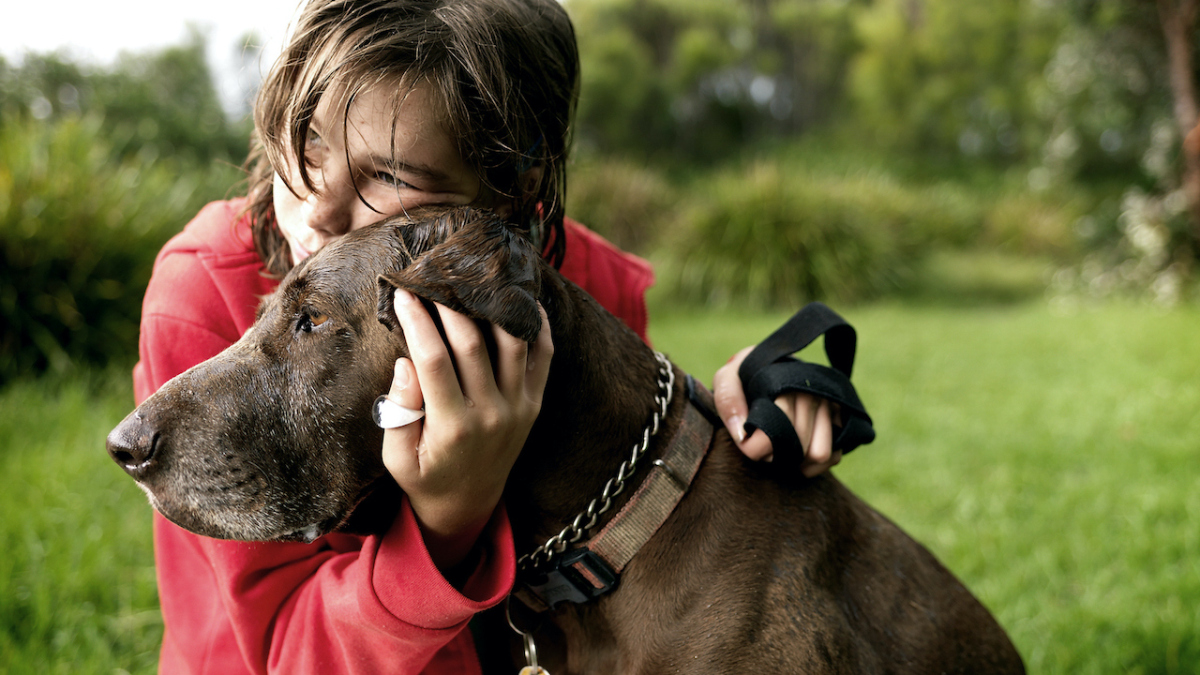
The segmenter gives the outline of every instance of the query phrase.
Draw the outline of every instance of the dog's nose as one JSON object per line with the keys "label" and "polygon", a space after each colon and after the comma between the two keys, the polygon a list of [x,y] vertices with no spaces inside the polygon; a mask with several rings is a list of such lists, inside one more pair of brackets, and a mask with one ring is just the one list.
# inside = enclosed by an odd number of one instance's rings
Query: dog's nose
{"label": "dog's nose", "polygon": [[160,440],[160,435],[153,425],[143,418],[135,411],[109,433],[106,443],[107,449],[113,460],[135,479],[144,479],[151,473],[156,464],[156,453]]}

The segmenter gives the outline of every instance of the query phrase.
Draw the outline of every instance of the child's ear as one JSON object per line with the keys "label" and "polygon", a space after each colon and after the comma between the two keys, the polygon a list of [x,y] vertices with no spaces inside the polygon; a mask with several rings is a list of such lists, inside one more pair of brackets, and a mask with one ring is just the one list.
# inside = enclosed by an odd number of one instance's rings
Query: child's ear
{"label": "child's ear", "polygon": [[545,165],[540,163],[519,174],[517,182],[518,192],[521,201],[536,199],[545,170]]}
{"label": "child's ear", "polygon": [[510,199],[500,200],[490,208],[503,219],[508,219],[524,204],[537,199],[538,194],[545,171],[543,164],[539,164],[526,170],[518,176],[515,190],[516,196]]}

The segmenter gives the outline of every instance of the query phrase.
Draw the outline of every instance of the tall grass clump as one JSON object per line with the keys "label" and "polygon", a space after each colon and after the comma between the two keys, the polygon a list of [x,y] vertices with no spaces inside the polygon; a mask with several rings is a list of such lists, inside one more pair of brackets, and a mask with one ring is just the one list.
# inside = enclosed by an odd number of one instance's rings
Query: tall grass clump
{"label": "tall grass clump", "polygon": [[946,215],[920,194],[879,176],[826,176],[786,171],[776,162],[760,162],[745,170],[724,170],[704,179],[690,190],[694,198],[683,206],[659,262],[660,276],[670,293],[689,301],[792,307],[813,299],[849,301],[877,296],[900,285],[930,239],[947,237],[945,231],[971,226],[971,221]]}
{"label": "tall grass clump", "polygon": [[661,171],[645,163],[618,158],[604,158],[577,162],[572,166],[566,213],[599,233],[624,250],[642,255],[657,243],[673,214],[678,195]]}
{"label": "tall grass clump", "polygon": [[153,153],[118,158],[103,136],[101,120],[95,116],[73,116],[45,122],[20,117],[0,124],[0,316],[5,324],[0,340],[0,384],[19,375],[64,371],[83,363],[99,364],[135,353],[141,301],[157,250],[208,200],[222,195],[237,178],[237,170],[226,165],[196,167],[167,160],[155,161]]}

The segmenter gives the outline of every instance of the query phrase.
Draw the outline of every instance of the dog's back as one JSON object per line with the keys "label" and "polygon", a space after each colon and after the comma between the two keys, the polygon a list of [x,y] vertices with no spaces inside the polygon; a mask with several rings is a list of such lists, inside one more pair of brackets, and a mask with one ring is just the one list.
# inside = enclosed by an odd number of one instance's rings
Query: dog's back
{"label": "dog's back", "polygon": [[[746,461],[721,427],[689,490],[664,524],[622,570],[616,589],[586,604],[559,604],[537,635],[550,673],[973,673],[1022,673],[1023,663],[1004,631],[967,589],[925,549],[829,475],[814,479],[776,475],[771,464]],[[546,307],[555,341],[555,355],[540,417],[512,474],[506,496],[519,552],[529,550],[563,528],[612,478],[654,408],[655,353],[584,293],[535,256],[506,264],[515,271],[538,265],[539,273],[517,282]],[[648,450],[645,464],[658,457],[680,429],[689,398],[680,376],[659,437]],[[405,287],[418,294],[433,284],[418,271],[403,273]],[[616,512],[647,474],[643,466],[610,510]],[[498,315],[480,312],[479,317],[499,322],[514,309],[510,303]],[[504,255],[529,256],[503,244]],[[459,257],[450,247],[441,259]]]}

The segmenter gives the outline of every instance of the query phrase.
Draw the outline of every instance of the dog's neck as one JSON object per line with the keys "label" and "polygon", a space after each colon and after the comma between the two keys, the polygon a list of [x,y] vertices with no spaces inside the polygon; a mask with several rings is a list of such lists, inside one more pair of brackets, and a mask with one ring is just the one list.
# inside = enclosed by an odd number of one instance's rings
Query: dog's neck
{"label": "dog's neck", "polygon": [[[659,365],[653,351],[631,330],[597,304],[590,296],[555,272],[544,273],[541,301],[550,319],[555,351],[539,417],[510,478],[505,501],[510,514],[518,556],[522,556],[560,532],[602,492],[607,482],[615,478],[619,466],[642,441],[645,428],[657,408],[656,397],[659,392]],[[649,465],[676,431],[672,422],[665,422],[651,440],[645,459],[628,482],[633,483],[613,500],[612,506],[597,524],[598,528],[627,501]],[[668,420],[679,417],[670,413],[686,403],[676,380]]]}

